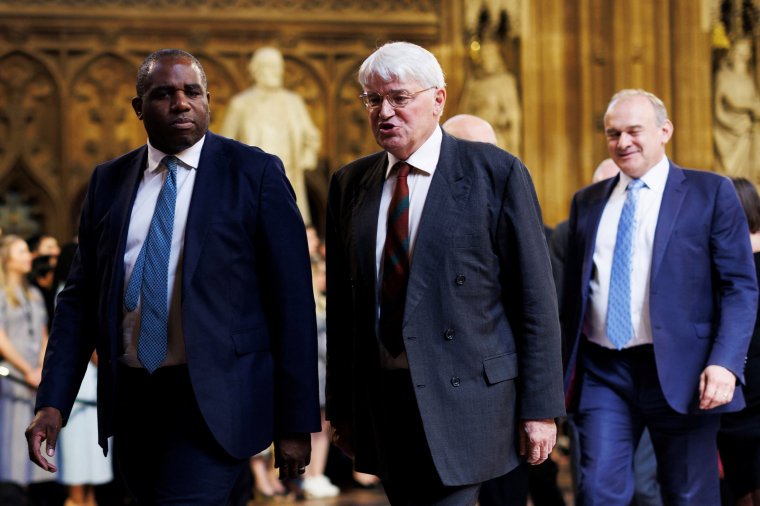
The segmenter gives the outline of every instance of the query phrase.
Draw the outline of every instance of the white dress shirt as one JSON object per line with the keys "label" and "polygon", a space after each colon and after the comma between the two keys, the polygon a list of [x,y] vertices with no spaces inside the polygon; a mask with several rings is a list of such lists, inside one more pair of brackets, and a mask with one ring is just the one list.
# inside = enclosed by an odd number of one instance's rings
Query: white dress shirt
{"label": "white dress shirt", "polygon": [[[181,276],[177,276],[178,268],[181,273],[181,254],[183,250],[187,218],[201,152],[205,139],[205,135],[196,144],[177,154],[177,193],[170,255],[168,269],[169,331],[167,357],[161,365],[174,365],[185,362],[184,344],[182,339],[180,301]],[[157,200],[167,174],[167,169],[160,163],[166,155],[148,143],[148,159],[131,213],[124,257],[124,289],[126,290],[137,259],[147,236]],[[123,308],[122,332],[125,353],[121,361],[132,367],[141,367],[137,354],[137,341],[139,336],[140,306],[139,302],[137,308],[131,312]]]}
{"label": "white dress shirt", "polygon": [[[409,254],[411,267],[416,238],[425,202],[435,170],[439,160],[442,140],[442,131],[438,125],[431,135],[420,148],[405,160],[412,168],[407,179],[409,190],[409,233],[410,239]],[[386,168],[386,179],[384,184],[379,208],[376,241],[376,268],[377,282],[376,335],[379,335],[380,294],[382,282],[382,269],[383,253],[387,231],[388,210],[397,179],[396,173],[391,174],[391,169],[399,159],[388,152],[388,164]],[[382,344],[379,344],[382,364],[386,369],[408,368],[408,363],[405,351],[395,358],[389,354]]]}
{"label": "white dress shirt", "polygon": [[[631,284],[631,313],[634,336],[623,348],[653,343],[650,315],[649,292],[653,242],[663,194],[669,171],[669,162],[666,156],[659,162],[640,178],[645,184],[638,192],[638,202],[635,218],[637,224],[633,241]],[[603,212],[598,228],[593,256],[592,277],[590,284],[589,304],[584,323],[584,333],[590,341],[607,348],[616,349],[606,334],[606,321],[612,263],[619,219],[626,197],[626,188],[632,179],[621,172],[619,181],[613,190]]]}

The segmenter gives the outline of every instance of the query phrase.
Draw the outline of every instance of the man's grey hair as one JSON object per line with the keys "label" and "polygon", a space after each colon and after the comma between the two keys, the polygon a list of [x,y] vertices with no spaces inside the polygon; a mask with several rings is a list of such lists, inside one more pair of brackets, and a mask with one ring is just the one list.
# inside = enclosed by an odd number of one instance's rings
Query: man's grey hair
{"label": "man's grey hair", "polygon": [[620,100],[636,97],[644,97],[651,103],[654,109],[657,127],[663,125],[668,119],[668,112],[662,100],[655,95],[642,89],[623,89],[614,94],[609,103],[605,114],[605,118],[610,111]]}
{"label": "man's grey hair", "polygon": [[155,65],[160,59],[165,58],[183,59],[187,60],[198,70],[201,77],[201,83],[204,89],[208,90],[206,74],[200,62],[191,54],[185,51],[178,49],[168,48],[166,49],[161,49],[150,54],[143,62],[138,70],[136,82],[136,92],[138,97],[142,97],[146,91],[147,81],[149,75]]}
{"label": "man's grey hair", "polygon": [[358,75],[358,80],[363,88],[367,89],[371,80],[378,78],[386,83],[396,80],[403,82],[415,81],[424,88],[434,87],[440,89],[446,86],[443,70],[435,57],[432,53],[418,45],[406,42],[390,42],[377,49],[362,63]]}

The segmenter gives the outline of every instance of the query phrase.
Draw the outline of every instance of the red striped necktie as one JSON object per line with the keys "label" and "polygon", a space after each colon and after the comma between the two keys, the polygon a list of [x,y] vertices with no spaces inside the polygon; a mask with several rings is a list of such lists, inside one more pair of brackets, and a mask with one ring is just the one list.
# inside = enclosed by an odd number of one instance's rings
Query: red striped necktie
{"label": "red striped necktie", "polygon": [[388,210],[387,231],[384,252],[383,270],[381,292],[380,323],[380,338],[386,348],[393,357],[397,357],[404,349],[402,333],[402,327],[409,272],[409,187],[406,179],[412,167],[405,162],[397,162],[392,169],[390,173],[397,172],[397,180]]}

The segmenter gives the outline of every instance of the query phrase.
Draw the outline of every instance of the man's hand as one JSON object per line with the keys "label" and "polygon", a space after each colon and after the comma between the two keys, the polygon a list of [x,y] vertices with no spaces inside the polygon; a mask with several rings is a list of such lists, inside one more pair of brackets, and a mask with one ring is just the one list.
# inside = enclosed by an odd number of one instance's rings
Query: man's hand
{"label": "man's hand", "polygon": [[548,457],[556,443],[557,430],[556,425],[553,419],[546,419],[542,420],[524,420],[519,423],[519,451],[520,455],[525,456],[528,463],[532,465],[538,465],[545,461]]}
{"label": "man's hand", "polygon": [[42,442],[46,440],[46,453],[49,458],[54,456],[59,432],[62,426],[62,415],[58,409],[51,407],[43,407],[37,413],[25,433],[28,445],[28,451],[30,459],[41,468],[45,470],[53,473],[57,471],[57,467],[42,456],[41,451]]}
{"label": "man's hand", "polygon": [[699,392],[700,400],[699,408],[704,410],[711,409],[726,404],[730,403],[733,398],[736,382],[736,377],[732,372],[721,366],[715,365],[711,365],[706,367],[700,376]]}
{"label": "man's hand", "polygon": [[311,437],[310,433],[294,433],[285,435],[275,442],[275,467],[279,468],[279,476],[280,480],[297,477],[305,473],[305,467],[310,463],[311,445]]}
{"label": "man's hand", "polygon": [[352,430],[350,423],[342,422],[328,422],[329,424],[328,432],[332,444],[342,451],[346,456],[352,459],[354,458],[354,450],[352,442],[353,437]]}

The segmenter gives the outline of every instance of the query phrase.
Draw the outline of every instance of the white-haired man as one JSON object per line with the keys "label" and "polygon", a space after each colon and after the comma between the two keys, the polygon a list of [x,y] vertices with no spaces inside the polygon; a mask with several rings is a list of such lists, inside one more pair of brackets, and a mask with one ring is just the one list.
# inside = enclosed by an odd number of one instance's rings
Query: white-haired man
{"label": "white-haired man", "polygon": [[379,474],[392,504],[475,504],[480,483],[508,472],[518,464],[520,452],[533,465],[545,460],[557,440],[554,418],[564,414],[561,387],[560,343],[555,292],[539,208],[528,172],[519,159],[492,145],[459,140],[443,132],[438,125],[447,96],[441,67],[430,52],[414,44],[399,42],[383,45],[364,61],[358,75],[372,133],[383,151],[355,161],[337,172],[331,183],[328,210],[328,317],[327,416],[334,428],[333,441],[354,458],[357,470]]}

